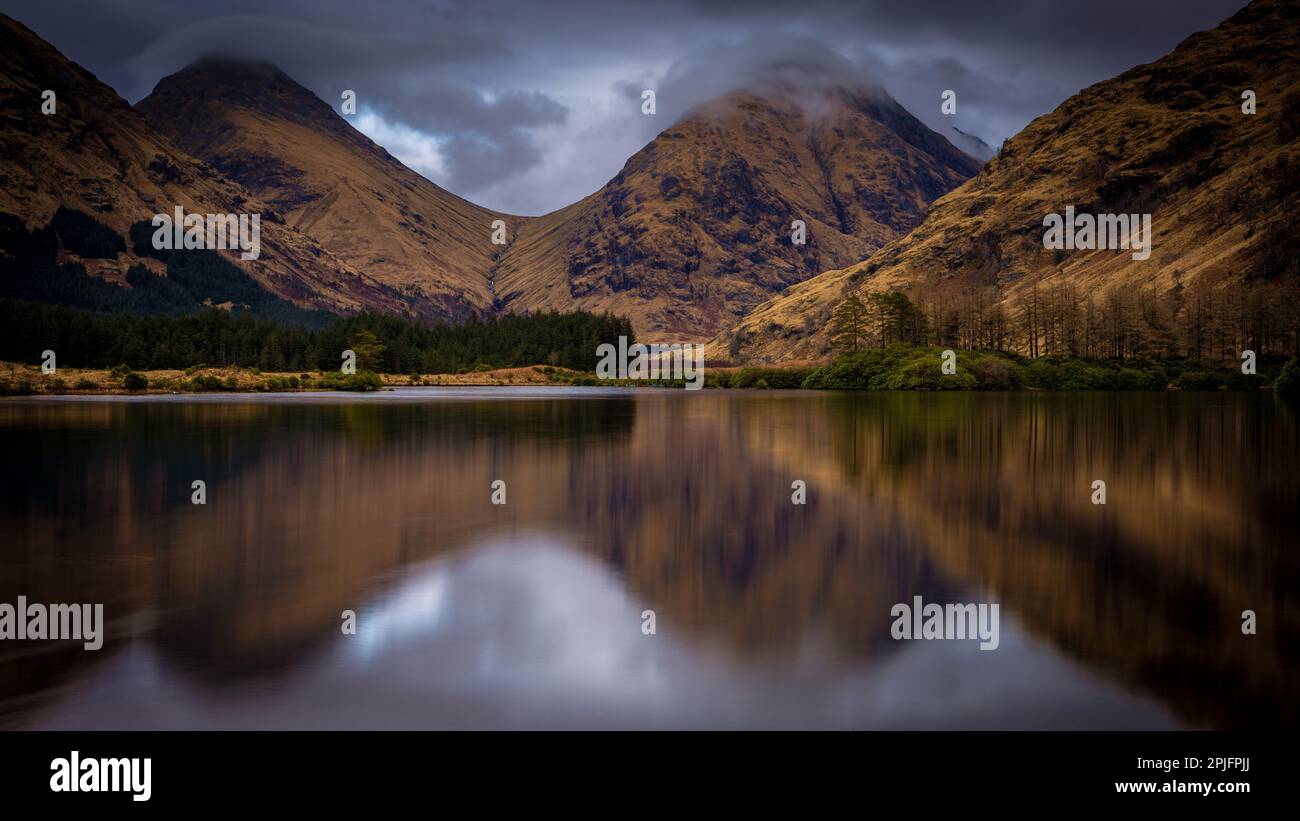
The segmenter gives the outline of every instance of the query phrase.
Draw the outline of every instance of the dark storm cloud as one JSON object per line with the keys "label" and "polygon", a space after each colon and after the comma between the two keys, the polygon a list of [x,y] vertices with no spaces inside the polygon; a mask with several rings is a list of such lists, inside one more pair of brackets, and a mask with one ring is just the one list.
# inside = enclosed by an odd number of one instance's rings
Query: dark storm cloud
{"label": "dark storm cloud", "polygon": [[478,191],[530,168],[542,161],[543,155],[533,136],[533,130],[542,126],[563,124],[568,110],[541,92],[507,91],[487,98],[471,87],[429,85],[413,87],[412,93],[396,95],[380,107],[385,115],[389,104],[395,110],[391,119],[402,121],[426,133],[439,136],[442,153],[448,169],[446,183],[453,191]]}
{"label": "dark storm cloud", "polygon": [[[210,50],[270,60],[333,105],[344,88],[356,90],[361,107],[379,116],[356,121],[405,161],[463,195],[502,210],[532,214],[561,206],[601,186],[644,142],[694,104],[774,73],[790,78],[840,77],[877,83],[924,122],[946,135],[954,125],[995,145],[1081,88],[1163,55],[1191,33],[1214,26],[1245,4],[1240,0],[1093,0],[1087,3],[1011,0],[615,0],[565,0],[542,3],[500,0],[289,0],[272,4],[242,0],[202,6],[157,0],[68,0],[5,0],[6,10],[134,102],[149,92],[157,80]],[[656,88],[659,116],[640,116],[640,91]],[[947,88],[957,92],[957,117],[940,115],[940,94]]]}

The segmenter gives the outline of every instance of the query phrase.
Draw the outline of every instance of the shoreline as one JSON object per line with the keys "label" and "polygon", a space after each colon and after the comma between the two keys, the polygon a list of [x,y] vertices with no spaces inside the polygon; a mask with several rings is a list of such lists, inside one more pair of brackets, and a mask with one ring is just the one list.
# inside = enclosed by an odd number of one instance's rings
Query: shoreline
{"label": "shoreline", "polygon": [[[268,372],[243,367],[172,369],[124,372],[119,369],[59,368],[55,374],[44,374],[36,364],[0,363],[0,398],[23,397],[176,396],[359,393],[423,387],[471,388],[486,387],[546,388],[588,387],[597,388],[684,389],[681,383],[644,380],[602,380],[589,373],[542,365],[482,370],[460,374],[361,374],[360,388],[336,373],[316,371]],[[763,376],[791,370],[778,366],[712,368],[713,379],[706,379],[705,388],[716,390],[807,391],[812,389],[765,380]],[[1270,383],[1248,390],[1221,385],[1214,388],[1183,388],[1172,384],[1140,390],[1089,388],[1051,388],[1034,387],[958,389],[950,392],[983,393],[1029,393],[1180,392],[1188,389],[1197,392],[1273,393]],[[937,392],[914,388],[868,389],[864,392]],[[146,387],[127,387],[127,374],[142,377]],[[861,392],[854,389],[821,388],[833,393]]]}
{"label": "shoreline", "polygon": [[[39,366],[15,363],[0,363],[0,396],[114,396],[298,393],[321,392],[361,392],[357,389],[329,383],[336,378],[335,372],[307,371],[264,372],[254,368],[228,367],[147,370],[122,372],[115,369],[61,367],[53,374],[43,374]],[[584,376],[579,372],[545,366],[528,366],[458,374],[430,374],[413,377],[405,374],[376,374],[377,386],[367,390],[379,390],[402,387],[566,386],[571,378]],[[144,377],[145,387],[132,389],[127,384],[127,373]]]}

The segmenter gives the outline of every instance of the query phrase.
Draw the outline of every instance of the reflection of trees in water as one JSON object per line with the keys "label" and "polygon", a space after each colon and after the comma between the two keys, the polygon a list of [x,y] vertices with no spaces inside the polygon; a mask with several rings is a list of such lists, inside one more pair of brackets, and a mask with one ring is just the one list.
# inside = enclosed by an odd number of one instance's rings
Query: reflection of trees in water
{"label": "reflection of trees in water", "polygon": [[595,450],[573,466],[574,498],[597,553],[622,568],[630,587],[657,613],[659,624],[726,640],[734,649],[775,656],[788,655],[803,638],[829,639],[829,649],[857,657],[897,647],[889,636],[890,607],[914,593],[937,595],[941,585],[917,555],[897,517],[865,500],[849,504],[812,489],[805,506],[791,504],[791,482],[801,475],[783,470],[765,453],[746,442],[754,417],[729,403],[670,402],[660,412],[640,414],[636,435],[626,448]]}
{"label": "reflection of trees in water", "polygon": [[104,515],[118,510],[124,499],[113,492],[119,486],[144,490],[130,496],[130,503],[141,511],[162,512],[189,504],[191,479],[204,477],[211,487],[261,467],[269,452],[279,456],[342,441],[361,450],[485,440],[508,446],[527,441],[560,442],[629,435],[634,421],[635,401],[622,397],[595,401],[455,401],[432,404],[401,401],[290,403],[273,402],[28,404],[8,407],[9,418],[0,430],[0,451],[17,469],[0,474],[0,518],[34,512]]}
{"label": "reflection of trees in water", "polygon": [[[1074,656],[1157,695],[1194,723],[1221,726],[1294,724],[1297,563],[1283,548],[1296,542],[1297,419],[1265,397],[1202,395],[684,395],[655,393],[631,398],[419,403],[30,406],[0,434],[14,465],[39,465],[26,485],[5,469],[0,518],[6,574],[0,594],[107,603],[110,613],[156,608],[164,614],[151,638],[174,665],[205,682],[290,669],[337,631],[339,610],[363,606],[402,566],[480,542],[497,528],[577,528],[659,616],[660,628],[747,654],[781,657],[810,637],[855,660],[891,649],[889,607],[918,594],[929,600],[970,600],[985,588],[1033,632]],[[209,484],[207,509],[189,506],[189,481],[204,476]],[[492,508],[487,487],[497,477],[509,481],[509,506]],[[38,690],[58,680],[47,667],[10,694]],[[1260,635],[1240,636],[1240,610],[1260,613]],[[1088,503],[1093,478],[1108,481],[1108,506]],[[790,504],[790,481],[808,481],[808,506]]]}
{"label": "reflection of trees in water", "polygon": [[[1191,722],[1215,726],[1291,726],[1296,720],[1292,695],[1300,684],[1298,561],[1285,546],[1298,542],[1294,468],[1299,451],[1295,416],[1268,397],[1091,394],[1018,397],[883,395],[836,398],[837,438],[856,447],[858,455],[839,459],[867,469],[844,473],[851,482],[896,502],[910,525],[923,529],[927,556],[951,579],[989,586],[1030,628],[1065,650],[1160,695]],[[1254,609],[1270,628],[1248,638],[1240,633],[1242,609]],[[1108,505],[1092,506],[1088,488],[1095,477],[1108,482]],[[893,457],[892,443],[906,439],[915,450],[904,464]],[[873,474],[869,465],[878,458],[890,467]]]}
{"label": "reflection of trees in water", "polygon": [[[597,441],[605,447],[631,435],[636,404],[628,397],[595,400],[336,404],[36,404],[17,407],[0,433],[6,461],[4,502],[0,504],[1,601],[13,601],[20,592],[33,600],[104,602],[109,620],[149,609],[163,613],[149,637],[179,671],[208,681],[292,669],[321,642],[337,634],[340,610],[362,606],[392,570],[470,541],[489,529],[535,519],[558,488],[550,480],[551,462]],[[45,689],[90,662],[113,652],[107,647],[97,653],[48,654],[41,663],[0,661],[8,685],[0,697]],[[492,509],[486,489],[501,474],[511,479],[511,505]],[[208,482],[207,506],[190,505],[190,483],[197,477]]]}

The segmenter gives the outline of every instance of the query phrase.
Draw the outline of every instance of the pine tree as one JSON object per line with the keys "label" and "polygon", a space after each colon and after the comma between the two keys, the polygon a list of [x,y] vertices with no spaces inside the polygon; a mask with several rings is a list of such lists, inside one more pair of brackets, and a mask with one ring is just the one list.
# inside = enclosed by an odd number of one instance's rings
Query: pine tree
{"label": "pine tree", "polygon": [[831,338],[832,344],[843,353],[856,352],[862,347],[868,334],[868,312],[866,307],[858,296],[850,295],[839,304],[832,313]]}

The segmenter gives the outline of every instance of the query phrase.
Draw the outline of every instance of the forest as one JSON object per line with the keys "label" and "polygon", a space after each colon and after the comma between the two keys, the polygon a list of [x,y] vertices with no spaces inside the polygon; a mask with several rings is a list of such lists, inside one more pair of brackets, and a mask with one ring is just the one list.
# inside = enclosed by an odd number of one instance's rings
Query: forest
{"label": "forest", "polygon": [[1146,360],[1182,358],[1224,365],[1238,361],[1245,350],[1261,355],[1295,356],[1300,338],[1300,312],[1295,311],[1297,289],[1279,283],[1220,288],[1178,286],[1162,295],[1151,288],[1109,289],[1095,296],[1069,283],[1029,289],[1011,308],[996,300],[991,288],[953,298],[913,299],[899,291],[847,296],[832,312],[831,340],[840,353],[899,342],[972,350],[1022,353],[1032,358],[1048,356],[1101,360]]}
{"label": "forest", "polygon": [[320,328],[289,325],[216,309],[180,316],[104,313],[13,299],[0,299],[0,360],[39,363],[42,350],[55,350],[60,365],[95,368],[123,365],[135,370],[237,365],[266,371],[339,370],[344,350],[354,350],[359,369],[389,373],[455,373],[486,365],[494,368],[544,364],[585,371],[594,371],[599,344],[635,337],[630,322],[622,318],[579,311],[512,315],[457,324],[428,325],[413,319],[365,313],[334,320]]}
{"label": "forest", "polygon": [[363,313],[345,318],[324,311],[304,309],[272,293],[214,250],[153,250],[149,221],[133,224],[128,235],[137,256],[155,258],[167,267],[163,276],[138,263],[126,271],[127,288],[88,273],[81,262],[57,262],[60,247],[84,259],[111,259],[127,248],[123,239],[102,223],[81,212],[61,207],[47,226],[30,231],[13,215],[0,214],[0,324],[0,359],[36,363],[44,350],[55,350],[59,364],[76,367],[125,367],[138,370],[236,365],[268,371],[339,370],[344,350],[354,350],[359,369],[390,373],[453,373],[483,366],[498,367],[545,364],[587,371],[594,370],[598,345],[635,335],[628,320],[580,311],[509,315],[454,324],[427,323],[415,318]]}

